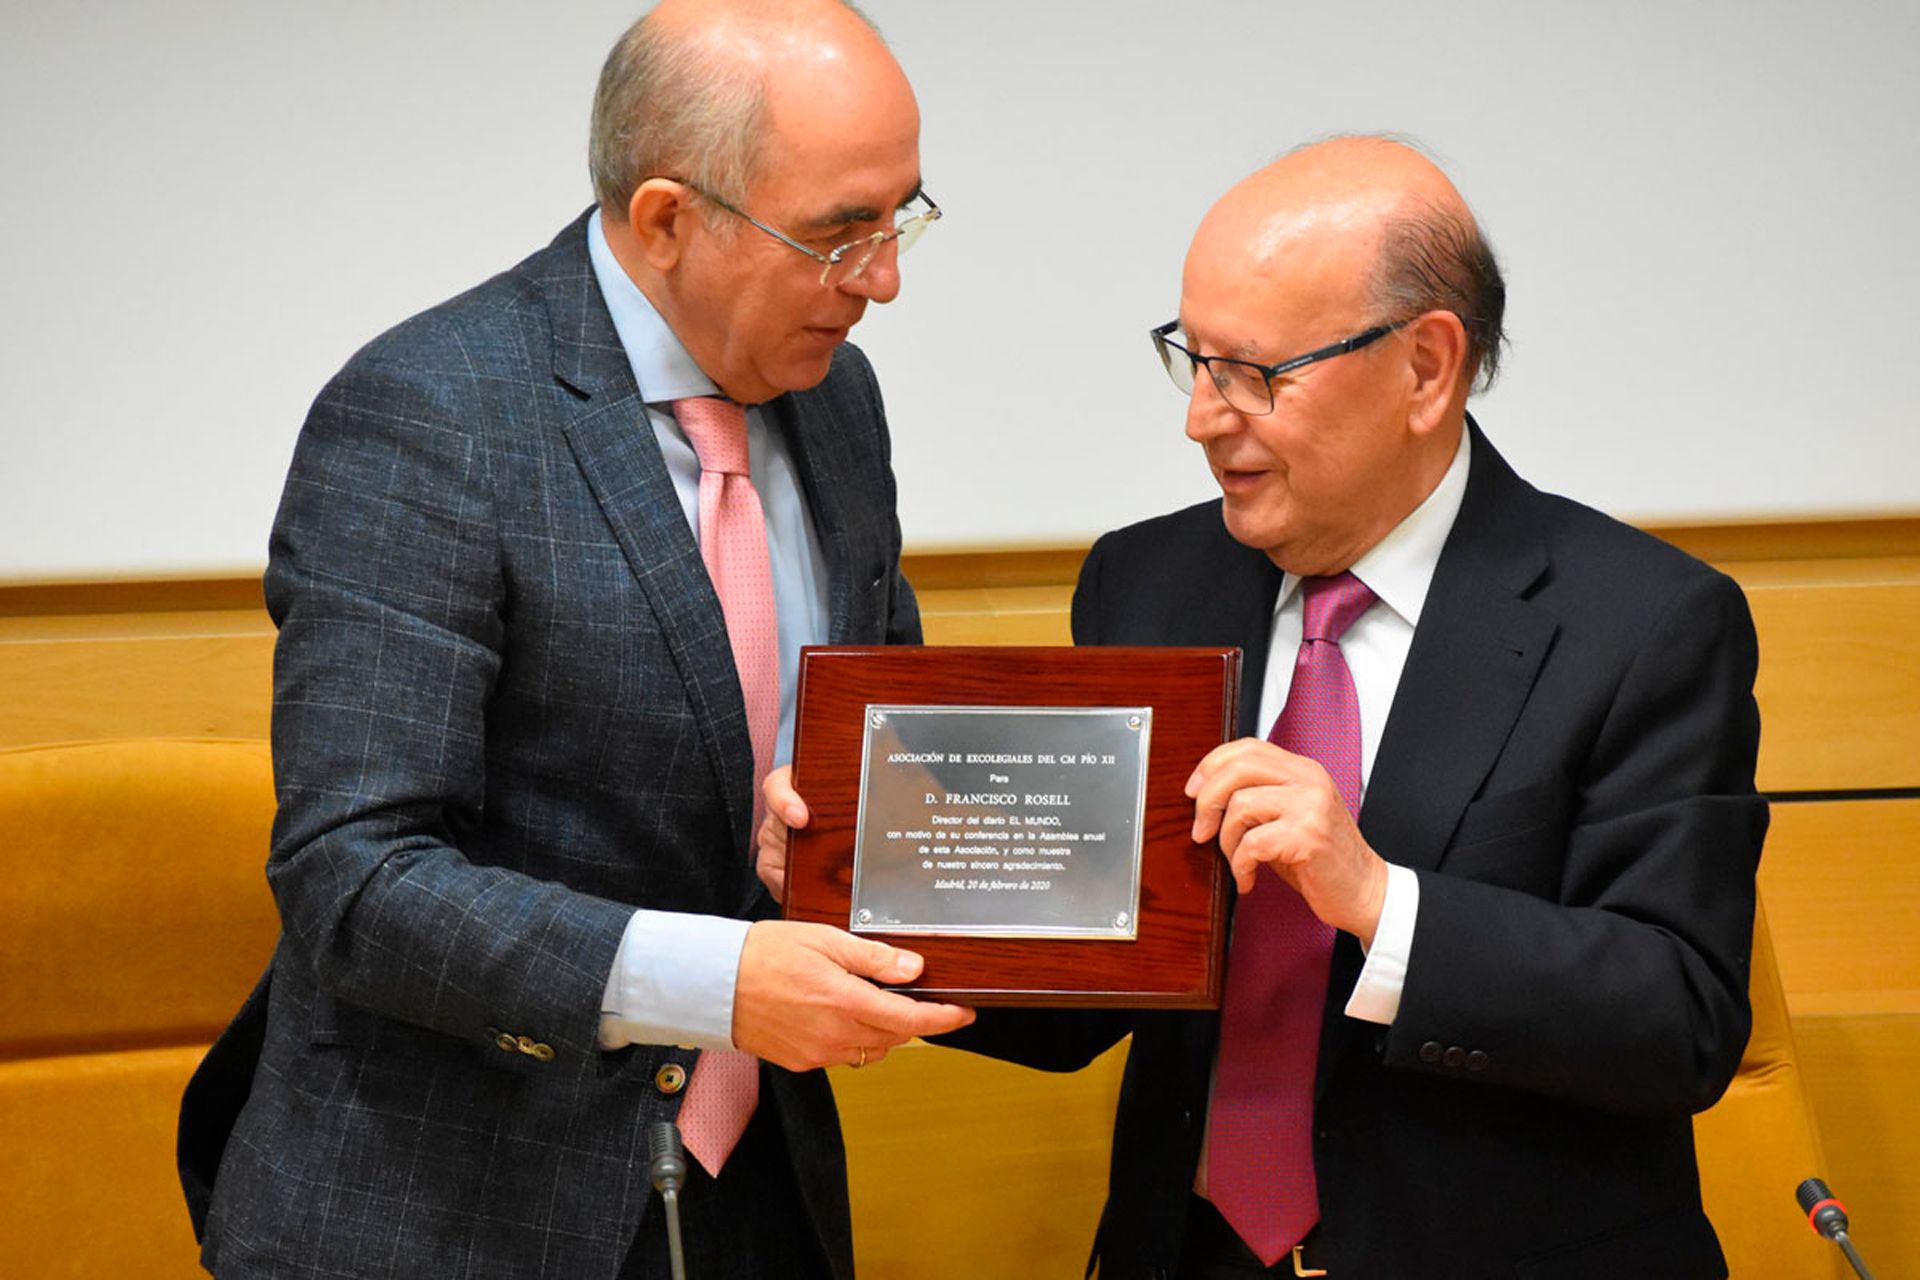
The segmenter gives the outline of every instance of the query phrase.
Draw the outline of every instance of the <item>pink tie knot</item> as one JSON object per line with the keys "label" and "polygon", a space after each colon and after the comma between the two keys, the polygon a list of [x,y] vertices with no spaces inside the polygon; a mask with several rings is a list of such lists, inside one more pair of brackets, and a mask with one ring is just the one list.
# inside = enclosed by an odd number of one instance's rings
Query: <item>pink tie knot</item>
{"label": "pink tie knot", "polygon": [[1347,630],[1376,601],[1375,593],[1349,571],[1336,576],[1305,578],[1302,583],[1304,603],[1304,640],[1339,642]]}
{"label": "pink tie knot", "polygon": [[745,410],[740,404],[720,397],[704,396],[672,401],[672,411],[698,456],[703,471],[748,476],[749,468]]}

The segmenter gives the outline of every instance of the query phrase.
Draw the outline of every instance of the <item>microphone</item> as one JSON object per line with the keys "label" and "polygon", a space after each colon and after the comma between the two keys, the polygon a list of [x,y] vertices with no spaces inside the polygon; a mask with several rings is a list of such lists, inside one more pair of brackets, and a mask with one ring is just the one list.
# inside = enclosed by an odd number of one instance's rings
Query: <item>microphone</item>
{"label": "microphone", "polygon": [[678,1207],[678,1195],[686,1177],[687,1169],[680,1132],[674,1122],[662,1120],[650,1124],[648,1132],[649,1173],[654,1188],[660,1192],[665,1210],[669,1260],[672,1280],[685,1280],[685,1274]]}
{"label": "microphone", "polygon": [[650,1125],[648,1133],[649,1172],[653,1187],[664,1195],[670,1191],[677,1193],[683,1184],[687,1170],[680,1133],[673,1122],[662,1120]]}
{"label": "microphone", "polygon": [[1800,1183],[1795,1194],[1798,1203],[1815,1232],[1839,1245],[1853,1269],[1864,1280],[1873,1280],[1852,1243],[1849,1234],[1849,1220],[1845,1206],[1834,1196],[1825,1182],[1818,1178],[1809,1178]]}

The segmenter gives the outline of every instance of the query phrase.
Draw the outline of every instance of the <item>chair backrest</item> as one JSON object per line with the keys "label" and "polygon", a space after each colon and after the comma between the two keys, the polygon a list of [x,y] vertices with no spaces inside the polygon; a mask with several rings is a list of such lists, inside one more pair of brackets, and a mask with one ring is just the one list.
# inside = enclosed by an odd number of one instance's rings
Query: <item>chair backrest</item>
{"label": "chair backrest", "polygon": [[1825,1169],[1817,1128],[1804,1082],[1763,905],[1756,912],[1750,983],[1754,1030],[1734,1081],[1717,1105],[1696,1117],[1695,1133],[1704,1202],[1729,1261],[1731,1280],[1788,1275],[1818,1280],[1846,1275],[1839,1250],[1812,1232],[1793,1201],[1798,1182]]}
{"label": "chair backrest", "polygon": [[0,1132],[9,1156],[0,1166],[0,1256],[45,1276],[135,1276],[156,1280],[203,1276],[175,1166],[175,1129],[181,1091],[212,1038],[236,1011],[271,954],[278,923],[263,874],[274,802],[268,747],[259,741],[137,739],[0,749],[0,1000]]}
{"label": "chair backrest", "polygon": [[0,1057],[211,1041],[239,1006],[271,954],[278,923],[263,876],[274,804],[269,749],[262,741],[137,739],[51,745],[0,751],[0,900],[8,927],[0,929],[5,1015],[0,1021]]}

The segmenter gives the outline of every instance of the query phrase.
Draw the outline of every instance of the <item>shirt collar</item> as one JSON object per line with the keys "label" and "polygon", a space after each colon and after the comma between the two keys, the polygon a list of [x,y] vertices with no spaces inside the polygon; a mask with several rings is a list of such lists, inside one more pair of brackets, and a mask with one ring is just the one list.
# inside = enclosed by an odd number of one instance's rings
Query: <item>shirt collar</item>
{"label": "shirt collar", "polygon": [[[1410,626],[1417,627],[1440,555],[1463,502],[1470,461],[1469,432],[1463,427],[1455,456],[1438,484],[1422,503],[1349,568],[1379,599]],[[1301,581],[1298,575],[1286,573],[1275,611],[1287,604]]]}
{"label": "shirt collar", "polygon": [[614,257],[603,230],[598,208],[590,216],[587,229],[587,246],[592,269],[645,402],[657,404],[688,397],[720,395],[718,387],[698,366],[672,330]]}

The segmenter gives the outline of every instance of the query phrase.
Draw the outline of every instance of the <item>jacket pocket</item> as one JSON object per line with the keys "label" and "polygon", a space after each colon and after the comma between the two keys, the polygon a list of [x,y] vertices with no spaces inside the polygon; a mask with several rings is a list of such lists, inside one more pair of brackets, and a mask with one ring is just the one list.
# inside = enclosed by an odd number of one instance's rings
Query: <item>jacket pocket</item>
{"label": "jacket pocket", "polygon": [[1551,901],[1558,896],[1568,836],[1571,807],[1570,787],[1563,777],[1555,775],[1529,785],[1484,797],[1468,806],[1437,869],[1441,873],[1514,889]]}
{"label": "jacket pocket", "polygon": [[1655,1275],[1672,1280],[1719,1280],[1727,1275],[1726,1264],[1711,1225],[1701,1211],[1688,1209],[1643,1219],[1613,1232],[1521,1260],[1516,1268],[1517,1280],[1610,1280],[1622,1276]]}

